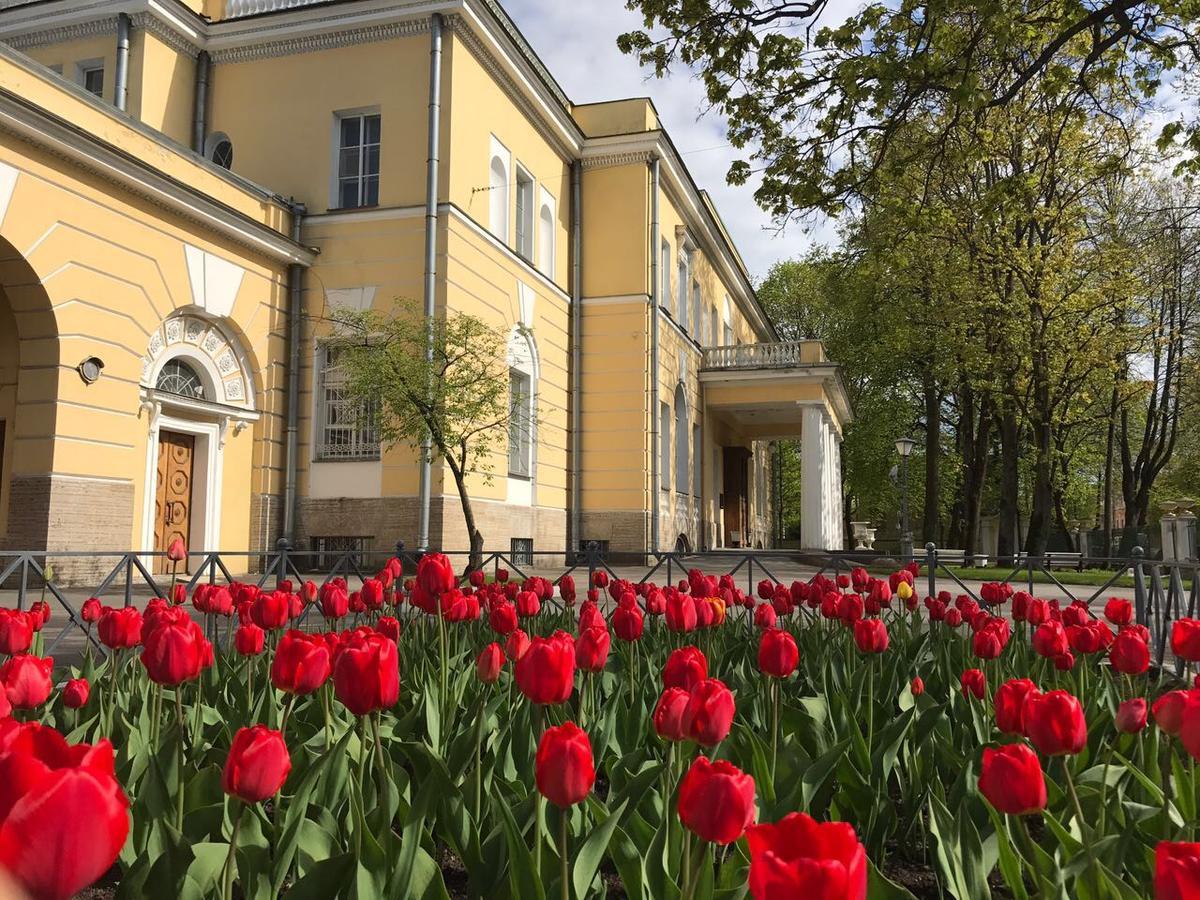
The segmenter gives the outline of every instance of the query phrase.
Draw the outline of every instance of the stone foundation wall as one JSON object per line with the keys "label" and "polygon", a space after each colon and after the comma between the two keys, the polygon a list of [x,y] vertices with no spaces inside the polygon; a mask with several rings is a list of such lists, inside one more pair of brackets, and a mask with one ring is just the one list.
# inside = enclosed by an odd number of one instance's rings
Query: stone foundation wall
{"label": "stone foundation wall", "polygon": [[609,554],[630,553],[643,553],[648,548],[650,529],[650,513],[642,511],[619,511],[593,512],[583,511],[581,518],[581,539],[585,541],[609,541]]}

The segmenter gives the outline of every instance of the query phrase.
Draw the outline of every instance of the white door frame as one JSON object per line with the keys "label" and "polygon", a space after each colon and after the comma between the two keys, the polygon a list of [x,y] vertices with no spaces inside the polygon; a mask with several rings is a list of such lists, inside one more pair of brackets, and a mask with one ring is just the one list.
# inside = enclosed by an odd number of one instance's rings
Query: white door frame
{"label": "white door frame", "polygon": [[147,446],[142,523],[142,544],[145,551],[154,552],[154,515],[157,490],[157,460],[161,430],[167,430],[195,436],[197,440],[193,459],[192,500],[190,508],[189,553],[213,552],[219,549],[221,498],[222,494],[223,456],[222,423],[206,422],[182,418],[160,412],[152,417]]}

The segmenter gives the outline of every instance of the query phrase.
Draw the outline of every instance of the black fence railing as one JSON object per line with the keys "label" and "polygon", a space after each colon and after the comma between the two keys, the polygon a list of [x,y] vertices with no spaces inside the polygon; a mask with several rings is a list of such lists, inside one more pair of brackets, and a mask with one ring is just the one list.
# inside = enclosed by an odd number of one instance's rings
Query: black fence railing
{"label": "black fence railing", "polygon": [[[296,549],[283,540],[271,551],[226,551],[190,554],[172,574],[164,553],[116,551],[0,551],[0,605],[23,609],[42,598],[66,615],[52,617],[56,634],[45,646],[49,654],[75,629],[102,651],[77,608],[87,596],[124,605],[168,593],[172,582],[184,584],[190,596],[196,585],[241,582],[272,589],[285,581],[313,581],[319,588],[338,577],[360,582],[375,575],[393,556],[400,559],[406,574],[414,573],[421,554],[399,543],[390,549]],[[903,565],[903,560],[872,551],[817,553],[788,550],[719,550],[700,553],[606,554],[598,543],[590,543],[577,553],[485,551],[473,567],[469,551],[445,551],[465,578],[474,569],[497,579],[505,569],[516,580],[539,574],[557,585],[566,575],[576,579],[581,597],[600,571],[635,582],[677,583],[696,567],[708,574],[729,575],[752,597],[760,580],[783,582],[847,574],[860,565],[878,576]],[[1061,554],[1025,556],[1012,566],[994,569],[993,581],[1007,583],[1036,595],[1049,586],[1067,600],[1094,604],[1116,587],[1132,592],[1137,621],[1150,629],[1152,651],[1158,665],[1169,661],[1170,625],[1180,617],[1196,617],[1200,603],[1200,561],[1149,561],[1136,546],[1129,557],[1064,559]],[[932,597],[945,590],[981,601],[976,580],[962,577],[962,553],[941,552],[931,543],[915,560],[921,564],[919,587]],[[72,569],[71,561],[86,561],[86,570],[105,573],[97,578],[69,585],[55,576],[55,568]],[[1078,585],[1065,576],[1066,568],[1106,572],[1099,584]]]}

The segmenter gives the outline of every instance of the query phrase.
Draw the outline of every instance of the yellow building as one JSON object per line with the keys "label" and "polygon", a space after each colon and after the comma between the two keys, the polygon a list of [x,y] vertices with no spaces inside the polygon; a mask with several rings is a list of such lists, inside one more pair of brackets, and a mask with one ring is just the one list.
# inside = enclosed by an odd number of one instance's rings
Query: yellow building
{"label": "yellow building", "polygon": [[613,551],[771,545],[771,441],[803,436],[803,544],[812,548],[842,547],[839,435],[850,414],[837,371],[817,342],[781,343],[756,300],[746,270],[707,194],[696,186],[646,98],[572,105],[495,0],[0,0],[0,548],[159,550],[176,534],[194,550],[262,550],[283,536],[303,550],[411,545],[465,550],[468,542],[452,478],[406,446],[379,446],[373,420],[343,401],[336,356],[325,347],[331,313],[345,308],[385,310],[400,297],[419,301],[436,314],[464,310],[506,328],[513,395],[531,399],[517,426],[497,436],[491,478],[475,477],[471,489],[487,547],[553,553],[595,539]]}

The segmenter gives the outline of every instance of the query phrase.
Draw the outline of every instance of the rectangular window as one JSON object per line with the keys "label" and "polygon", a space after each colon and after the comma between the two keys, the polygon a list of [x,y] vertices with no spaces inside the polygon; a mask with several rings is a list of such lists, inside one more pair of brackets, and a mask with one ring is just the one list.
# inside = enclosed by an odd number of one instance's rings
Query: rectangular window
{"label": "rectangular window", "polygon": [[687,327],[688,293],[688,257],[686,252],[681,246],[679,256],[676,307],[676,318],[681,327],[686,331]]}
{"label": "rectangular window", "polygon": [[661,307],[669,308],[671,294],[670,281],[671,245],[665,238],[662,242],[661,253],[660,273],[661,284],[658,302]]}
{"label": "rectangular window", "polygon": [[660,467],[660,485],[662,490],[669,490],[670,484],[671,443],[670,439],[671,427],[671,409],[667,403],[663,402],[660,405],[660,431],[659,435]]}
{"label": "rectangular window", "polygon": [[379,114],[358,114],[338,116],[337,183],[337,207],[347,209],[376,206],[379,202],[381,119]]}
{"label": "rectangular window", "polygon": [[528,479],[531,475],[532,435],[532,380],[531,375],[511,368],[510,375],[509,475]]}
{"label": "rectangular window", "polygon": [[695,340],[700,341],[702,336],[703,325],[701,303],[701,289],[698,281],[693,281],[692,290],[692,313],[690,327],[690,333]]}
{"label": "rectangular window", "polygon": [[516,250],[519,255],[530,262],[534,260],[534,181],[531,175],[518,164],[516,180]]}
{"label": "rectangular window", "polygon": [[701,466],[700,466],[702,447],[702,434],[700,424],[695,424],[692,429],[693,433],[692,440],[693,447],[692,458],[695,462],[692,468],[692,492],[694,497],[698,498],[702,495],[701,484]]}
{"label": "rectangular window", "polygon": [[104,66],[102,61],[88,61],[77,64],[78,83],[88,92],[98,97],[103,97],[104,87]]}
{"label": "rectangular window", "polygon": [[337,349],[329,347],[320,349],[321,366],[319,376],[319,427],[316,454],[317,460],[365,460],[378,459],[380,455],[380,443],[378,435],[378,404],[373,402],[364,406],[349,395],[347,373],[338,364]]}
{"label": "rectangular window", "polygon": [[719,332],[718,327],[719,318],[716,306],[711,307],[710,322],[710,326],[709,331],[706,337],[706,344],[709,346],[716,346],[718,342],[718,336]]}

